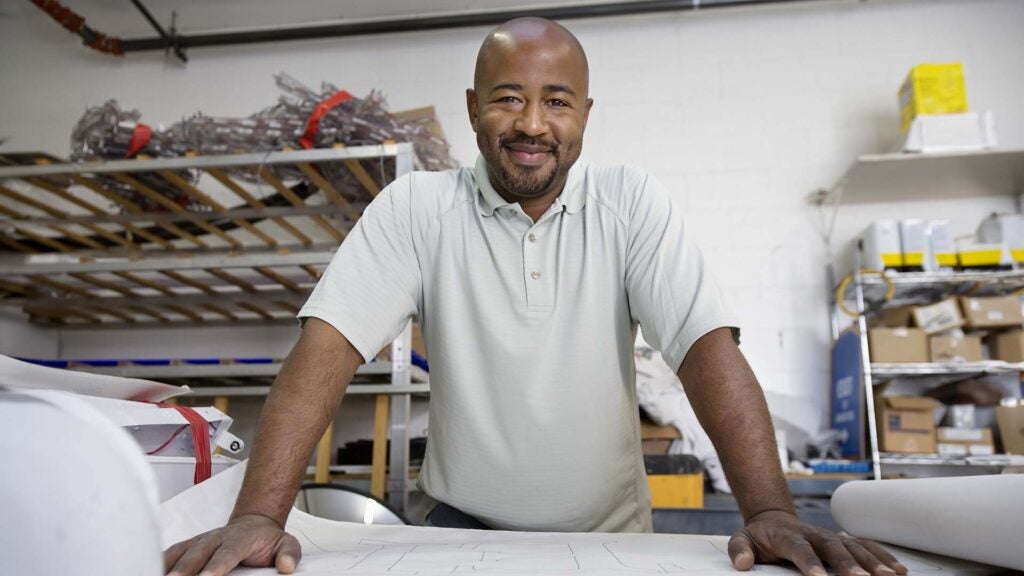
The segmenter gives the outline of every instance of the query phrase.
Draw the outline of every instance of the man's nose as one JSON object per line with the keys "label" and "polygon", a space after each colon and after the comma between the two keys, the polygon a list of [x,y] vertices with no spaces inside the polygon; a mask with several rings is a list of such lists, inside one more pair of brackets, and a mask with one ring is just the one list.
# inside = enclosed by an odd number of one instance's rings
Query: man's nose
{"label": "man's nose", "polygon": [[517,118],[514,126],[516,130],[528,136],[535,137],[543,134],[547,132],[547,121],[546,116],[542,107],[539,103],[530,103],[523,107],[521,112]]}

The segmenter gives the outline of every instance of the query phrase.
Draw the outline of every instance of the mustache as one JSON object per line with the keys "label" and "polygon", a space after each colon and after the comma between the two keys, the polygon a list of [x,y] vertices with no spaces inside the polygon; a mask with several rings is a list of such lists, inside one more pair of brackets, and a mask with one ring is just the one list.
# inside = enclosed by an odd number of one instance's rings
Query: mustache
{"label": "mustache", "polygon": [[557,142],[536,138],[524,137],[518,136],[520,137],[505,137],[499,138],[498,144],[502,146],[514,145],[535,146],[549,149],[552,153],[557,155],[559,147]]}

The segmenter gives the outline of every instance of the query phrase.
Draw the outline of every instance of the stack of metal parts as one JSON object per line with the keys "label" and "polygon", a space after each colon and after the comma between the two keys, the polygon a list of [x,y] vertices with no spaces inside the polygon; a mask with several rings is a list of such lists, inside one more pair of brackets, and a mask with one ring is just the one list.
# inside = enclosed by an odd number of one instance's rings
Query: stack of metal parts
{"label": "stack of metal parts", "polygon": [[[283,93],[276,104],[247,117],[236,118],[212,117],[199,113],[167,127],[151,128],[141,123],[140,111],[122,109],[115,100],[87,110],[74,129],[71,140],[73,161],[122,159],[140,155],[152,157],[171,157],[269,152],[291,148],[375,145],[390,142],[412,142],[415,150],[414,168],[420,170],[445,170],[456,165],[449,153],[449,146],[438,128],[432,112],[420,114],[394,114],[389,112],[383,94],[374,90],[364,98],[352,97],[324,111],[323,103],[340,92],[335,86],[325,82],[318,93],[283,73],[274,76]],[[351,171],[339,164],[322,166],[321,175],[351,202],[360,202],[361,185]],[[154,178],[152,182],[141,182],[189,211],[205,211],[208,207],[194,201],[162,178]],[[160,212],[166,209],[149,199],[142,197],[130,186],[111,178],[105,185],[149,210]],[[293,166],[267,166],[267,170],[282,181],[304,181],[307,177]],[[259,174],[249,170],[228,170],[231,176],[247,182],[258,182]],[[394,180],[393,170],[382,163],[376,169],[382,182]],[[193,183],[198,182],[199,174],[184,170],[176,173],[180,178]],[[315,130],[309,131],[310,118],[319,110],[323,113]],[[305,135],[307,147],[301,144]]]}

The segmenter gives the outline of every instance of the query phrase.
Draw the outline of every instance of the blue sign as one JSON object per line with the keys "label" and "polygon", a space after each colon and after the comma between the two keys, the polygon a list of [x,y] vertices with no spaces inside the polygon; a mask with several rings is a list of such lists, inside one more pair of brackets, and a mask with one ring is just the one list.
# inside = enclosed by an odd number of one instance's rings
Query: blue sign
{"label": "blue sign", "polygon": [[843,456],[850,458],[865,458],[865,416],[860,335],[851,330],[843,333],[835,343],[832,350],[831,415],[831,428],[842,432],[840,448]]}

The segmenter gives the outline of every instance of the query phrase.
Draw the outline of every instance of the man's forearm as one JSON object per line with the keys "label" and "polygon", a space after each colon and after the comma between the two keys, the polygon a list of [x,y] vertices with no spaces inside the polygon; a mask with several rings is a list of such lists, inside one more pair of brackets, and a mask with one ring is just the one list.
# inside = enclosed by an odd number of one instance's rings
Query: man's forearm
{"label": "man's forearm", "polygon": [[314,447],[333,417],[351,379],[362,360],[360,355],[343,336],[327,323],[311,317],[306,323],[302,335],[284,363],[268,395],[258,426],[253,448],[242,488],[231,518],[249,514],[258,514],[272,519],[283,527],[293,503]]}
{"label": "man's forearm", "polygon": [[693,345],[678,373],[697,416],[714,444],[743,516],[747,520],[763,512],[774,510],[796,513],[782,473],[771,420],[763,394],[752,370],[736,346],[728,329],[718,329],[704,336]]}

